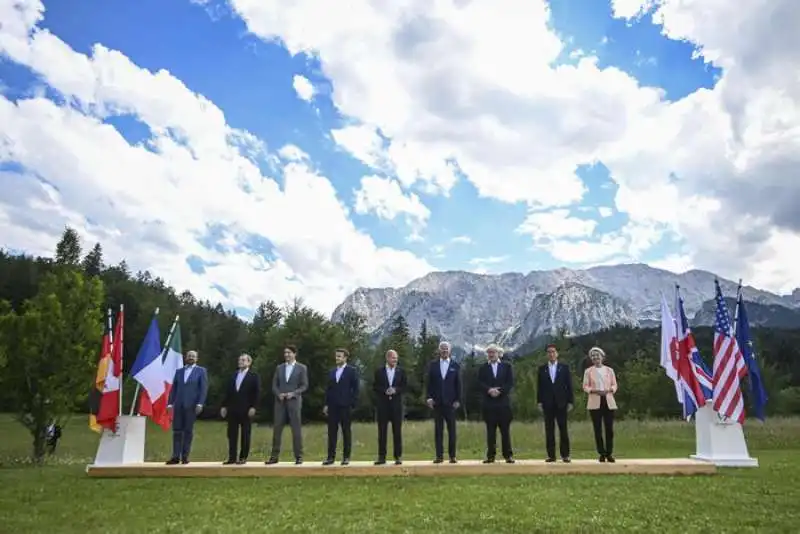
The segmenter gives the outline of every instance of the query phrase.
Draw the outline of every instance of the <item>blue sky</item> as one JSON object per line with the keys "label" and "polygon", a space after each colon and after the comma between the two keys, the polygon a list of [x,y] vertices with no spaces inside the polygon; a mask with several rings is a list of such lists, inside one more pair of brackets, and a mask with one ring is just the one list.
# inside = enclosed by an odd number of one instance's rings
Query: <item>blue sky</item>
{"label": "blue sky", "polygon": [[[640,136],[631,132],[637,118],[689,120],[674,111],[715,87],[725,69],[694,53],[701,44],[690,35],[679,39],[665,37],[670,27],[653,24],[649,15],[631,20],[615,17],[610,2],[576,4],[566,0],[549,1],[550,19],[542,24],[531,15],[531,34],[542,35],[541,42],[520,33],[520,50],[502,53],[497,60],[514,62],[509,78],[537,68],[572,68],[586,79],[554,90],[526,93],[519,129],[511,124],[516,113],[481,97],[450,114],[443,108],[434,108],[435,93],[424,93],[421,85],[408,85],[406,115],[389,121],[392,102],[369,108],[359,103],[358,88],[366,102],[390,86],[370,85],[369,73],[321,37],[304,52],[302,31],[256,10],[250,1],[206,2],[141,0],[136,3],[89,0],[80,3],[44,2],[44,18],[37,24],[71,48],[70,57],[96,58],[91,49],[96,43],[126,56],[134,66],[154,74],[162,69],[220,109],[229,128],[247,133],[264,145],[246,158],[262,173],[289,188],[288,159],[276,156],[281,147],[294,146],[307,154],[306,167],[326,178],[356,231],[369,236],[377,250],[401,251],[402,258],[382,258],[381,276],[344,275],[350,264],[370,263],[372,256],[360,258],[357,245],[315,256],[321,264],[334,257],[322,274],[295,263],[313,260],[276,244],[284,238],[237,223],[236,213],[212,215],[202,232],[193,230],[198,245],[185,246],[176,235],[173,241],[176,266],[164,267],[168,281],[247,310],[255,304],[227,281],[240,275],[203,268],[225,265],[226,250],[246,251],[241,269],[256,256],[283,263],[283,279],[294,282],[278,292],[285,298],[298,292],[325,309],[357,286],[380,283],[401,285],[428,268],[502,272],[636,261],[673,268],[718,267],[688,228],[677,227],[665,219],[637,212],[636,193],[657,199],[661,193],[679,203],[697,194],[687,177],[704,175],[708,169],[674,163],[668,157],[674,146],[665,148],[651,178],[645,156],[625,152]],[[363,124],[381,133],[397,131],[395,138],[422,144],[453,136],[444,149],[459,166],[455,183],[445,192],[435,191],[431,181],[405,182],[390,170],[373,168],[336,140],[332,131]],[[10,104],[40,97],[95,118],[116,129],[127,142],[163,157],[163,151],[150,145],[157,133],[132,103],[133,111],[101,113],[70,96],[64,77],[6,47],[0,67],[3,94]],[[530,166],[540,183],[567,184],[560,171],[573,167],[585,190],[582,197],[532,201],[548,196],[531,186],[527,196],[476,186],[477,169],[485,170],[488,182],[509,180]],[[367,174],[402,185],[396,192],[415,199],[427,214],[422,223],[383,196],[384,216],[379,215],[375,198],[359,214],[355,194]],[[52,229],[77,220],[87,240],[101,239],[112,257],[130,250],[130,245],[105,243],[126,232],[119,223],[65,204]],[[505,131],[522,139],[496,167],[483,130],[468,139],[460,138],[460,125],[448,131],[448,117],[468,126],[483,117],[495,117]],[[29,180],[65,191],[64,177],[48,177],[47,169],[15,156],[0,152],[1,169],[16,175],[14,185]],[[451,68],[462,92],[484,83],[504,92],[503,79],[486,82],[477,66],[440,51],[431,56]],[[597,224],[591,231],[559,232],[548,233],[537,217],[538,236],[517,231],[528,215],[554,212],[573,225],[589,219]],[[546,110],[541,121],[527,109],[541,110],[555,102],[576,113],[563,139],[536,138],[549,130],[540,123],[557,112]],[[580,115],[595,97],[607,100],[614,117],[603,117],[595,135],[592,116],[587,117],[585,133]],[[41,252],[45,236],[18,233],[2,246]],[[315,89],[311,101],[301,98],[292,83],[296,75],[306,78]],[[132,260],[139,267],[160,272],[155,251]],[[555,35],[563,47],[552,62],[542,60]],[[111,77],[103,80],[110,91],[138,91]],[[302,210],[302,204],[283,218],[315,218],[314,209]],[[619,70],[625,81],[612,95],[610,72]],[[546,154],[512,160],[527,145]],[[772,288],[791,286],[791,278],[777,274]],[[651,140],[640,149],[642,154],[660,150],[658,140]],[[424,62],[398,68],[413,68],[423,82],[426,74]],[[350,42],[359,43],[358,28],[343,28]],[[300,247],[315,232],[310,229],[291,245]],[[177,265],[181,260],[197,277],[188,279]],[[18,198],[31,202],[39,193],[31,189]],[[426,130],[419,126],[433,118],[441,124]],[[633,235],[646,235],[646,245],[638,246]],[[274,212],[275,207],[267,202],[256,208]],[[594,57],[595,68],[579,62]],[[445,16],[435,28],[452,24]],[[674,187],[674,195],[656,187]],[[586,134],[589,141],[571,141]],[[569,100],[553,100],[570,93]]]}

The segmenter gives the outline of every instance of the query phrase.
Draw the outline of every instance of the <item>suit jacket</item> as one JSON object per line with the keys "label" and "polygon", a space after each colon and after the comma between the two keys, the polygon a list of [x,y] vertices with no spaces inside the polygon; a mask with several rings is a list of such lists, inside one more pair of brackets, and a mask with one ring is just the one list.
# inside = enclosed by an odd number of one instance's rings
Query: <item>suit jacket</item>
{"label": "suit jacket", "polygon": [[[510,364],[500,361],[497,364],[497,376],[495,376],[492,370],[491,364],[487,362],[480,366],[478,372],[478,381],[483,394],[482,399],[485,407],[498,407],[510,405],[510,392],[512,391],[514,384],[513,370]],[[500,388],[500,395],[496,397],[492,397],[487,393],[490,388]]]}
{"label": "suit jacket", "polygon": [[[395,371],[393,384],[389,384],[386,366],[382,366],[375,370],[373,385],[373,390],[375,394],[377,404],[381,406],[393,405],[398,403],[402,404],[403,400],[403,396],[407,388],[407,376],[404,370],[398,366],[395,367]],[[396,391],[394,395],[390,397],[384,393],[389,387],[393,387]]]}
{"label": "suit jacket", "polygon": [[238,369],[229,381],[221,407],[228,409],[231,414],[243,416],[247,414],[248,410],[257,406],[260,394],[260,380],[258,375],[250,368],[244,376],[238,392],[236,388],[236,381],[239,373]]}
{"label": "suit jacket", "polygon": [[173,383],[168,396],[168,404],[172,406],[186,408],[205,405],[208,391],[208,381],[206,369],[198,365],[194,365],[187,381],[184,377],[189,367],[184,367],[177,370],[173,378]]}
{"label": "suit jacket", "polygon": [[294,367],[287,381],[286,376],[286,370],[287,364],[283,363],[277,366],[272,382],[272,391],[276,398],[280,393],[293,393],[299,400],[309,387],[307,368],[303,363],[295,362]]}
{"label": "suit jacket", "polygon": [[438,358],[430,363],[428,372],[427,389],[427,398],[434,400],[435,405],[451,405],[455,402],[461,402],[462,396],[462,384],[460,368],[459,364],[451,359],[444,379],[442,378],[440,368],[440,360]]}
{"label": "suit jacket", "polygon": [[357,371],[353,366],[345,365],[342,370],[340,378],[338,382],[336,380],[336,372],[338,368],[335,368],[329,372],[328,381],[325,397],[325,405],[331,407],[349,407],[354,408],[357,403],[359,391],[359,379]]}
{"label": "suit jacket", "polygon": [[[609,409],[616,410],[617,406],[614,395],[618,388],[616,377],[613,369],[604,365],[599,368],[591,366],[585,370],[583,378],[583,389],[587,394],[587,410],[599,409],[601,404],[601,396],[590,391],[599,389],[603,389],[607,392],[606,399]],[[596,376],[598,372],[602,380],[602,388],[601,388]]]}
{"label": "suit jacket", "polygon": [[537,402],[545,408],[556,408],[563,409],[569,404],[574,404],[574,393],[573,389],[572,378],[569,367],[565,364],[558,362],[556,370],[556,378],[554,383],[551,379],[549,371],[549,363],[540,366],[538,374]]}

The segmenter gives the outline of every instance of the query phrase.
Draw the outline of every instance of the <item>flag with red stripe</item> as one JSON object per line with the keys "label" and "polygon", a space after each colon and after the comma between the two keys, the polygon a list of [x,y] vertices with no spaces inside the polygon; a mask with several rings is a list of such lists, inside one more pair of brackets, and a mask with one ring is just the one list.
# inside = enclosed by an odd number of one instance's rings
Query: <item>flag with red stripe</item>
{"label": "flag with red stripe", "polygon": [[723,419],[743,423],[745,417],[744,402],[740,384],[740,379],[747,375],[747,368],[736,338],[733,334],[732,326],[728,310],[723,298],[719,282],[715,280],[716,299],[716,315],[714,329],[713,356],[713,408]]}
{"label": "flag with red stripe", "polygon": [[122,309],[118,312],[111,343],[110,358],[106,370],[106,375],[103,385],[102,395],[97,416],[97,421],[100,426],[116,431],[117,421],[120,411],[120,402],[122,371],[123,334],[124,324],[124,313]]}

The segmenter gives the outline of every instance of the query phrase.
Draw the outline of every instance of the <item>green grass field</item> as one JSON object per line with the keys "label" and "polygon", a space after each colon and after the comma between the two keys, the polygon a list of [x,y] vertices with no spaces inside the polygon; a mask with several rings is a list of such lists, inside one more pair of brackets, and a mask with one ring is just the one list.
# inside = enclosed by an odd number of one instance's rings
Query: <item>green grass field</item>
{"label": "green grass field", "polygon": [[[28,433],[8,416],[0,416],[0,532],[112,533],[117,532],[357,532],[361,533],[592,532],[797,532],[800,519],[800,419],[776,419],[747,425],[748,444],[762,466],[755,469],[726,469],[711,477],[592,476],[306,479],[88,479],[84,470],[95,454],[98,437],[87,428],[83,419],[74,419],[66,429],[57,454],[42,468],[24,463],[30,447]],[[617,425],[617,458],[686,457],[694,450],[693,426],[679,422],[622,422]],[[198,423],[192,460],[223,460],[227,450],[223,423]],[[543,458],[543,432],[540,424],[517,423],[511,428],[518,458]],[[405,459],[432,459],[432,422],[405,424]],[[480,458],[483,454],[483,426],[476,423],[462,423],[459,428],[460,458]],[[576,414],[571,425],[574,458],[595,458],[590,426]],[[371,424],[354,427],[354,460],[374,460],[377,434]],[[311,424],[305,431],[306,461],[322,461],[325,448],[324,427]],[[148,460],[165,460],[169,454],[170,434],[148,426]],[[251,461],[262,461],[272,429],[256,428]],[[286,429],[283,460],[290,460],[290,438]]]}

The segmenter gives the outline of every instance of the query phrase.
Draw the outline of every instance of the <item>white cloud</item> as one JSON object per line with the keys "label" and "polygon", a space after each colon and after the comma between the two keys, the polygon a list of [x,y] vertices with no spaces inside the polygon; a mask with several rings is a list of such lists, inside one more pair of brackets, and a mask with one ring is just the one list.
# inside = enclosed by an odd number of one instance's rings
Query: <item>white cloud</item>
{"label": "white cloud", "polygon": [[430,215],[429,209],[424,205],[416,194],[404,194],[398,182],[392,179],[375,176],[366,176],[361,179],[360,187],[355,193],[355,211],[360,214],[373,213],[384,220],[394,220],[401,216],[405,216],[413,228],[415,236],[424,227]]}
{"label": "white cloud", "polygon": [[612,216],[613,212],[612,208],[603,206],[599,207],[598,208],[598,212],[601,217],[606,218]]}
{"label": "white cloud", "polygon": [[314,86],[312,84],[307,78],[301,75],[294,75],[293,80],[293,86],[299,98],[305,101],[310,101],[314,98],[315,92]]}
{"label": "white cloud", "polygon": [[[703,57],[726,70],[714,90],[702,89],[677,102],[665,102],[661,90],[641,86],[634,78],[614,68],[599,68],[593,56],[582,57],[575,65],[552,67],[563,46],[549,26],[549,10],[542,0],[500,0],[496,2],[376,3],[366,0],[351,2],[347,12],[309,0],[288,3],[277,0],[228,0],[253,33],[269,40],[280,37],[291,53],[314,53],[334,87],[333,98],[341,112],[365,128],[380,129],[387,140],[378,147],[383,172],[393,168],[391,146],[414,146],[408,167],[421,162],[454,165],[485,196],[508,202],[525,201],[535,208],[574,207],[586,189],[574,172],[579,165],[603,162],[619,185],[615,208],[631,220],[622,230],[579,246],[566,244],[556,250],[560,256],[594,258],[609,252],[614,257],[638,258],[670,231],[683,239],[691,263],[727,276],[757,279],[764,288],[781,289],[797,284],[797,277],[775,269],[756,270],[756,260],[792,263],[788,250],[768,244],[795,238],[800,230],[796,207],[800,200],[795,178],[800,150],[800,82],[795,74],[800,66],[800,32],[796,32],[797,3],[792,0],[755,0],[743,3],[726,0],[613,0],[616,16],[634,18],[653,10],[667,37],[695,43]],[[413,182],[394,170],[404,188]]]}
{"label": "white cloud", "polygon": [[[20,163],[26,173],[2,173],[3,193],[0,204],[4,246],[49,255],[65,223],[75,226],[90,246],[93,241],[101,241],[110,262],[126,259],[133,269],[150,269],[181,289],[187,288],[200,297],[251,308],[269,297],[283,303],[298,295],[320,310],[328,312],[357,286],[401,285],[433,268],[407,251],[377,247],[370,237],[355,228],[329,180],[312,168],[308,157],[298,147],[285,147],[279,151],[281,183],[261,173],[252,159],[266,157],[277,163],[257,137],[228,125],[221,110],[164,70],[154,73],[138,67],[122,54],[95,44],[89,56],[78,53],[46,30],[33,29],[44,11],[40,2],[0,3],[0,54],[29,67],[73,106],[62,105],[39,96],[13,102],[0,95],[0,161]],[[145,124],[152,134],[145,144],[131,145],[113,127],[102,122],[103,116],[130,115]],[[207,262],[205,274],[193,273],[185,261],[188,255],[197,255]],[[210,225],[219,237],[217,246],[210,248],[202,243]],[[266,260],[258,251],[259,247],[273,248],[273,256]],[[218,284],[230,293],[227,298],[213,287]]]}
{"label": "white cloud", "polygon": [[597,225],[597,221],[588,219],[582,219],[570,216],[569,210],[561,209],[547,212],[535,212],[529,213],[524,221],[517,229],[517,233],[529,235],[536,241],[548,241],[565,238],[587,238],[593,234]]}
{"label": "white cloud", "polygon": [[460,235],[452,238],[450,243],[459,244],[470,244],[474,241],[471,240],[473,239],[468,236],[464,235]]}

